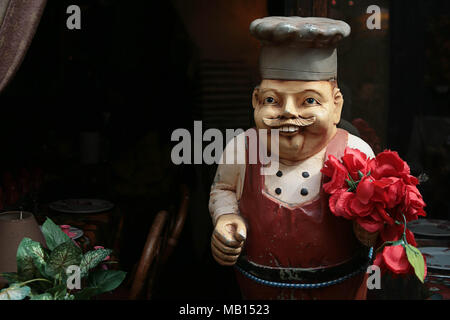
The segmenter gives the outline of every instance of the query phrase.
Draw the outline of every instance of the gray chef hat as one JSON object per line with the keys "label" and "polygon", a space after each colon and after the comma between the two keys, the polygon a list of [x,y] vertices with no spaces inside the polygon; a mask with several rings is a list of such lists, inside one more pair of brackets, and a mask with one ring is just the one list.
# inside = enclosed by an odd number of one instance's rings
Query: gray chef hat
{"label": "gray chef hat", "polygon": [[262,42],[259,64],[261,75],[263,79],[298,80],[314,81],[319,80],[329,80],[337,77],[337,52],[336,48],[339,41],[350,34],[351,30],[350,26],[342,21],[325,18],[312,17],[308,18],[296,17],[278,17],[274,16],[254,20],[250,25],[250,31],[252,35]]}

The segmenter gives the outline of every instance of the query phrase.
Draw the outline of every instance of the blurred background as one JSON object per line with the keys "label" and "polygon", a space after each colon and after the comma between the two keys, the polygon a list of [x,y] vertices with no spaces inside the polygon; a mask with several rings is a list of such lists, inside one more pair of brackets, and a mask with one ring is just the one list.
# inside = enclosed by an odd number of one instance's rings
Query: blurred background
{"label": "blurred background", "polygon": [[[1,143],[0,172],[0,205],[2,210],[22,208],[39,214],[40,207],[56,200],[81,197],[107,199],[119,207],[125,219],[120,245],[120,261],[123,269],[130,270],[139,258],[151,223],[156,213],[178,201],[180,184],[187,184],[192,194],[187,219],[178,244],[163,273],[156,298],[240,298],[232,268],[220,267],[212,260],[209,244],[212,228],[208,210],[209,189],[216,169],[215,165],[196,165],[174,166],[170,160],[171,132],[177,128],[185,128],[193,132],[193,120],[203,120],[203,128],[249,128],[253,126],[251,102],[251,93],[258,80],[257,66],[259,43],[249,35],[248,27],[254,19],[270,15],[326,16],[346,21],[352,28],[352,34],[339,49],[339,85],[345,96],[343,117],[372,148],[376,153],[386,149],[396,150],[410,165],[414,175],[421,177],[420,189],[427,204],[428,218],[450,219],[450,117],[449,113],[450,93],[450,2],[442,0],[424,1],[350,0],[214,0],[128,1],[110,0],[49,0],[28,52],[17,74],[0,96],[0,138]],[[81,7],[81,30],[68,30],[66,8],[73,3]],[[367,21],[371,14],[366,11],[371,4],[381,8],[381,29],[367,29]]]}

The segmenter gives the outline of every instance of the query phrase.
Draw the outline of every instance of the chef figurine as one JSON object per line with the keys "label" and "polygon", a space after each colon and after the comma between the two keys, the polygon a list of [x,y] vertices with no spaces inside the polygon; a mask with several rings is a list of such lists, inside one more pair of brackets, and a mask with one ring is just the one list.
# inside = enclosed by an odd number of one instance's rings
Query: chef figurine
{"label": "chef figurine", "polygon": [[[244,299],[365,299],[367,292],[367,270],[372,252],[369,248],[376,236],[360,229],[350,221],[333,215],[329,210],[328,197],[322,190],[323,177],[320,171],[329,154],[340,159],[346,147],[359,149],[369,157],[375,156],[367,143],[343,130],[336,127],[339,122],[344,100],[337,83],[337,43],[350,34],[350,26],[344,22],[325,18],[267,17],[251,22],[250,33],[262,42],[259,65],[262,82],[253,90],[252,101],[257,131],[279,129],[279,149],[270,151],[279,155],[277,174],[265,175],[261,173],[262,163],[228,164],[219,164],[211,190],[209,207],[214,225],[211,246],[213,257],[220,265],[235,266],[237,279]],[[234,144],[228,144],[224,153],[233,152],[237,157],[245,153],[248,161],[249,138],[242,139],[238,136],[233,140]]]}

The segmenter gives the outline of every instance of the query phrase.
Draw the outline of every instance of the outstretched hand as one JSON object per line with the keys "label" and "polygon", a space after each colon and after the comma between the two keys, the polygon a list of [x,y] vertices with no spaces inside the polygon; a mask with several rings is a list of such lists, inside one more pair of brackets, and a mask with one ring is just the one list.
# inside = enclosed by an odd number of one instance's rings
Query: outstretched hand
{"label": "outstretched hand", "polygon": [[227,214],[219,217],[216,224],[211,240],[211,244],[212,254],[214,258],[220,265],[231,266],[235,264],[242,250],[247,234],[247,229],[244,220],[240,215],[234,214]]}

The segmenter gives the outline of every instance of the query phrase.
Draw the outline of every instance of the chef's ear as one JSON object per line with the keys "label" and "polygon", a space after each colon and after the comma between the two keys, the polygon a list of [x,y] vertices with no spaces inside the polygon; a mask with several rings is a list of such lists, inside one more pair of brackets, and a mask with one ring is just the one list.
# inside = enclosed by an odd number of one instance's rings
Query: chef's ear
{"label": "chef's ear", "polygon": [[254,109],[256,109],[259,105],[259,86],[256,86],[253,92],[252,97],[252,104]]}
{"label": "chef's ear", "polygon": [[333,123],[336,125],[340,122],[341,116],[344,100],[343,96],[339,88],[337,86],[333,88],[333,91],[334,107],[333,114]]}

